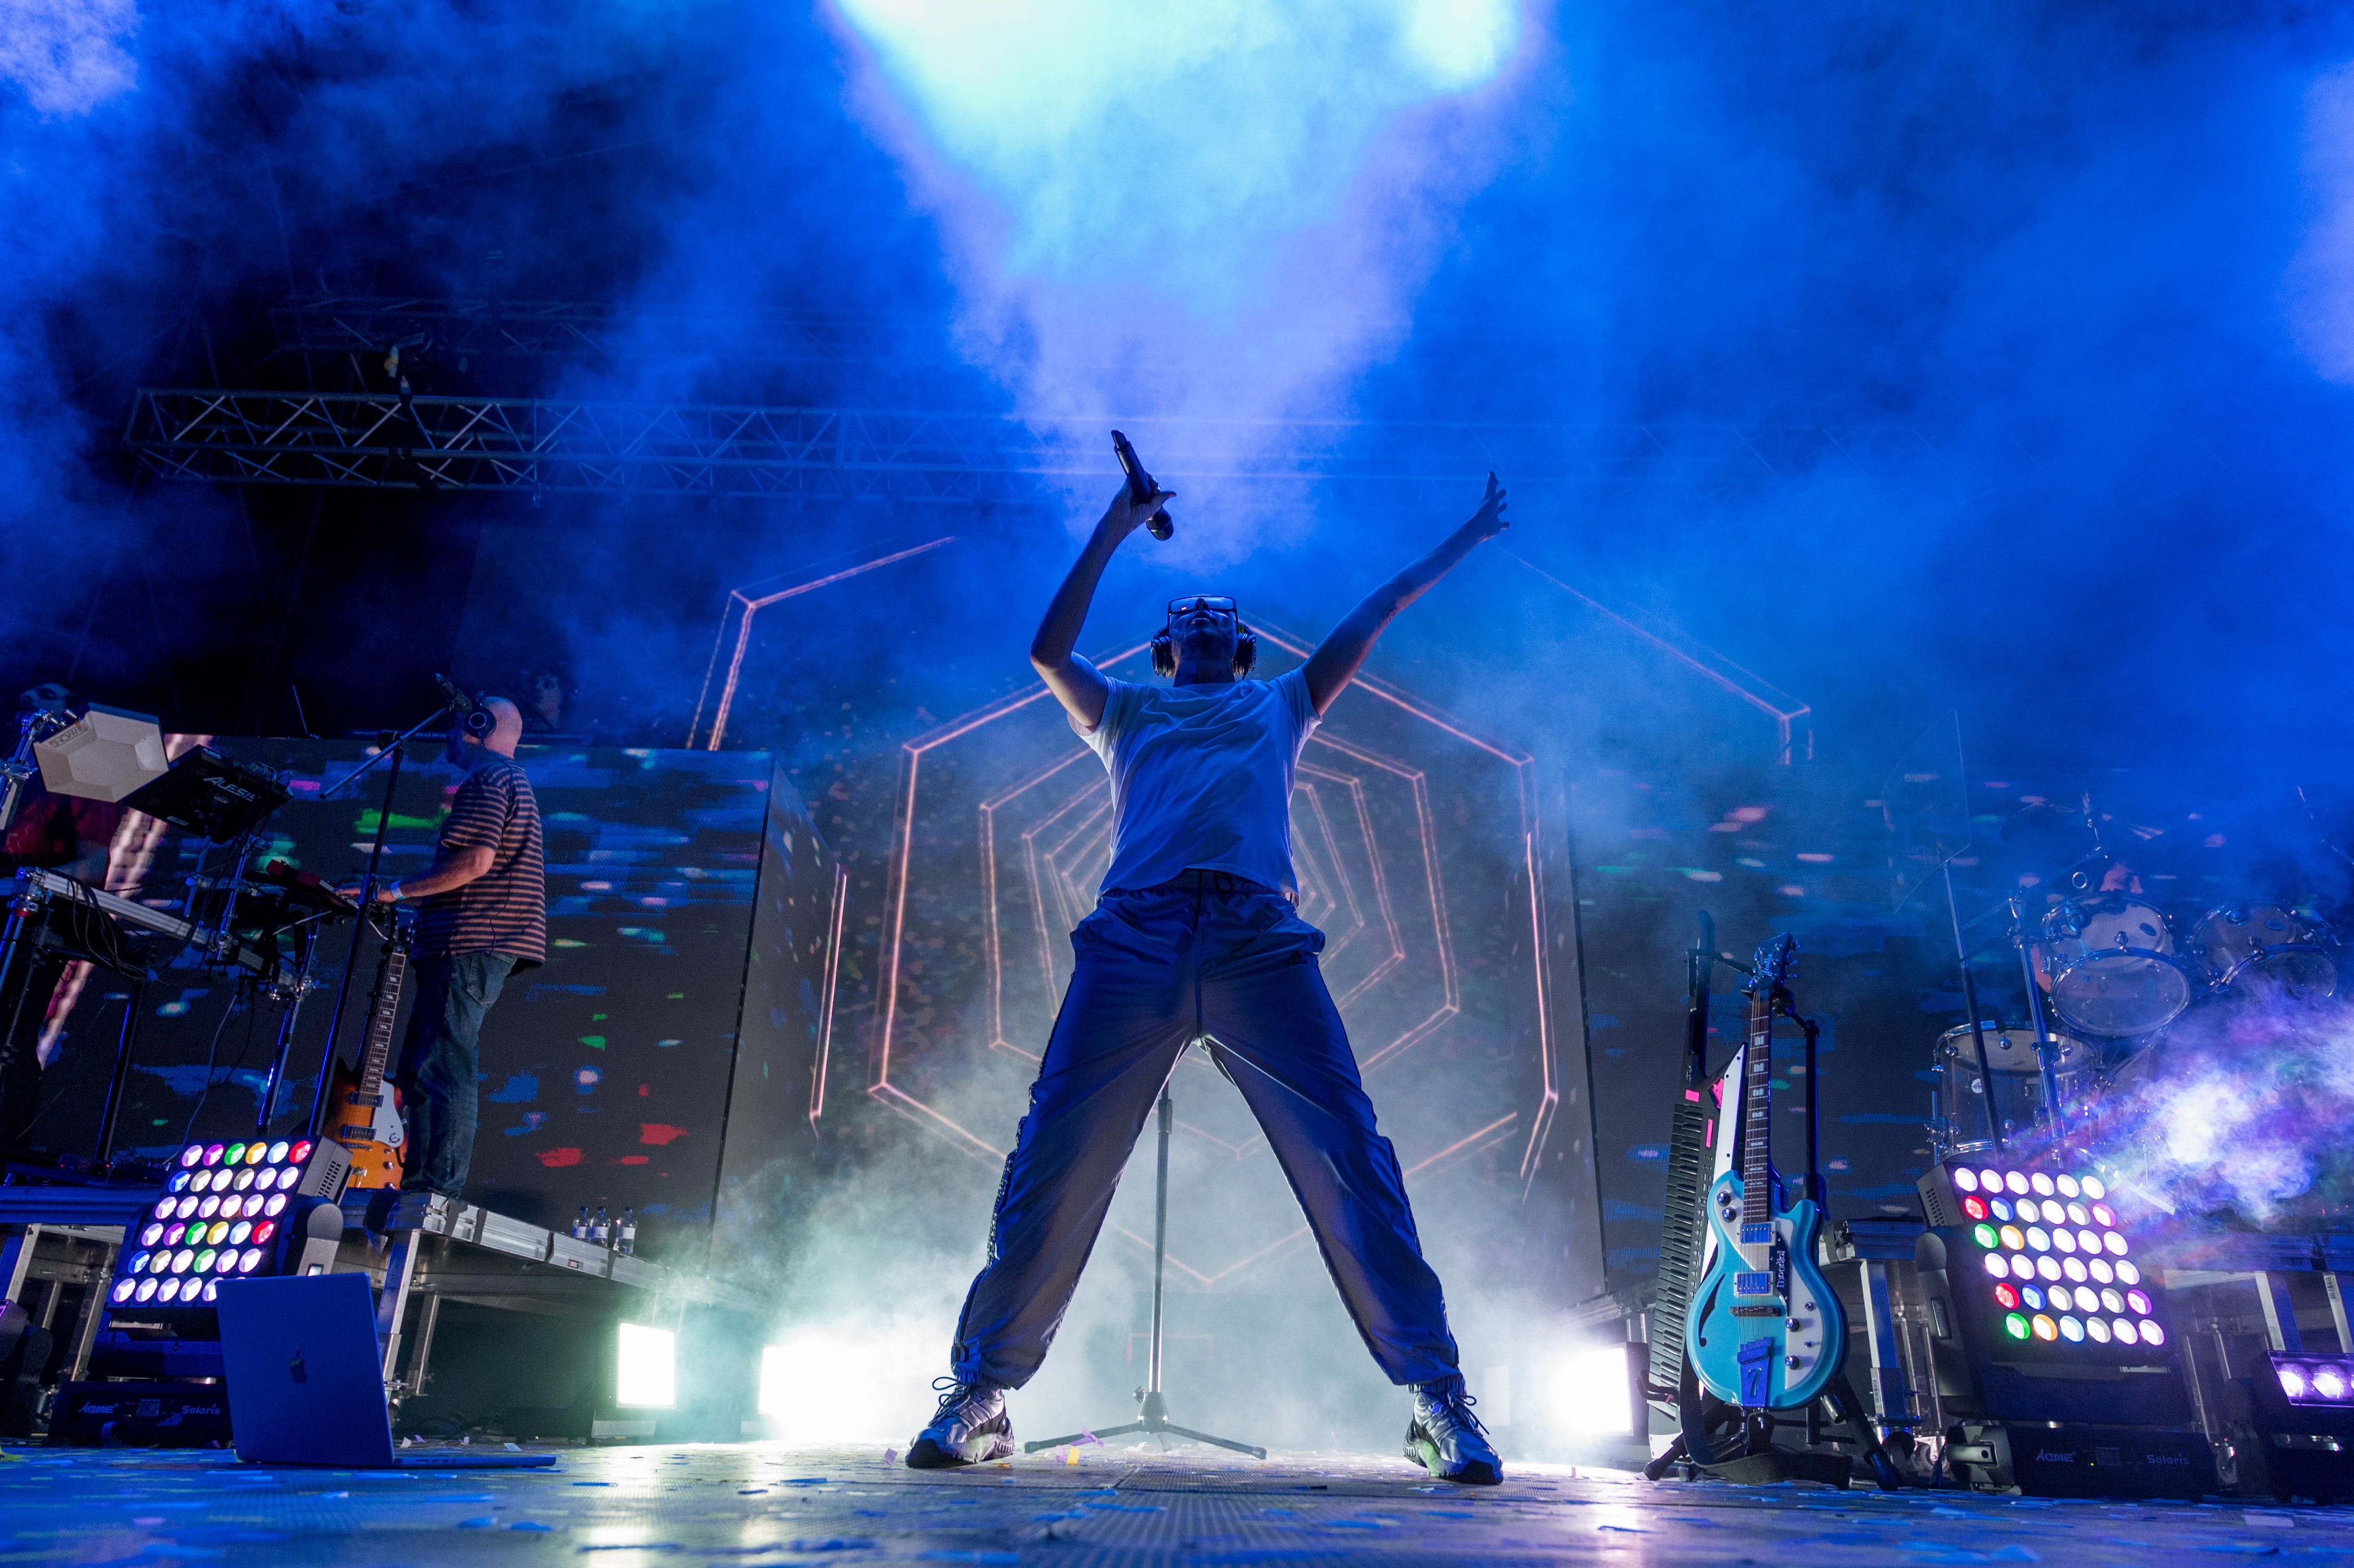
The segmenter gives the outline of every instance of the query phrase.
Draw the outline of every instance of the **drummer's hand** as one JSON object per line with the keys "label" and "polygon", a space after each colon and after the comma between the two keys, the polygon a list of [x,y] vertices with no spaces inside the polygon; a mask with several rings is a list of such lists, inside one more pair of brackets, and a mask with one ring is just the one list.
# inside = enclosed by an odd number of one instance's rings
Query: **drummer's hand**
{"label": "drummer's hand", "polygon": [[[364,885],[362,880],[355,879],[337,885],[334,889],[335,894],[347,901],[356,903],[359,899]],[[376,885],[374,901],[381,903],[393,901],[389,880],[379,882]]]}

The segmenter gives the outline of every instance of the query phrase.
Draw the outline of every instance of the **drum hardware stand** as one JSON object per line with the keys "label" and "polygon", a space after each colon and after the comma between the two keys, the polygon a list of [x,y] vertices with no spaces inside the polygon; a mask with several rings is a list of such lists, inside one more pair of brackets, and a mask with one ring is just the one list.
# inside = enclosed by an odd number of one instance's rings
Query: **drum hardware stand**
{"label": "drum hardware stand", "polygon": [[[37,743],[67,726],[70,720],[63,712],[48,709],[35,709],[19,715],[19,739],[13,752],[0,763],[0,841],[4,841],[20,809],[28,780],[39,770],[32,751]],[[19,879],[16,895],[11,900],[5,929],[0,929],[0,985],[11,975],[27,922],[40,910],[42,900],[33,885]]]}
{"label": "drum hardware stand", "polygon": [[102,1173],[110,1168],[121,1112],[127,1096],[128,1078],[143,1007],[145,981],[133,981],[126,1001],[126,1012],[118,1036],[117,1052],[103,1107],[93,1159],[94,1168]]}
{"label": "drum hardware stand", "polygon": [[[1996,1101],[1996,1089],[1984,1036],[1984,1023],[1978,1000],[1951,873],[1951,855],[1942,858],[1940,866],[1966,1006],[1968,1015],[1979,1084],[1991,1148],[1999,1155],[2004,1150],[2004,1139]],[[1808,1137],[1812,1139],[1812,1119],[1810,1116]],[[1954,1118],[1958,1131],[1958,1115]]]}
{"label": "drum hardware stand", "polygon": [[2029,1022],[2033,1031],[2046,1108],[2054,1134],[2063,1131],[2069,1119],[2062,1101],[2054,1058],[2059,1049],[2047,1022],[2030,948],[2024,896],[2015,891],[2008,901],[2013,929],[2013,938],[2021,964]]}
{"label": "drum hardware stand", "polygon": [[316,947],[317,928],[315,921],[306,919],[298,928],[296,970],[299,978],[290,991],[273,983],[264,988],[282,1007],[274,1054],[259,1097],[256,1132],[267,1133],[276,1115],[277,1103],[291,1053],[296,1023],[304,999],[313,988],[311,970]]}
{"label": "drum hardware stand", "polygon": [[1141,1406],[1137,1421],[1024,1444],[1025,1454],[1097,1438],[1142,1434],[1163,1439],[1168,1436],[1264,1458],[1267,1452],[1262,1447],[1182,1428],[1170,1422],[1161,1389],[1169,1155],[1173,1124],[1173,1102],[1165,1083],[1158,1103],[1158,1141],[1153,1282],[1147,1384],[1136,1392]]}
{"label": "drum hardware stand", "polygon": [[[340,779],[320,790],[319,800],[329,800],[388,757],[391,760],[357,902],[363,916],[374,905],[381,858],[407,743],[456,711],[454,703],[445,703],[408,730],[398,735],[380,734],[378,749]],[[365,918],[357,918],[340,971],[335,1004],[331,1018],[304,1136],[316,1139],[325,1120],[337,1045],[363,942],[372,925]]]}

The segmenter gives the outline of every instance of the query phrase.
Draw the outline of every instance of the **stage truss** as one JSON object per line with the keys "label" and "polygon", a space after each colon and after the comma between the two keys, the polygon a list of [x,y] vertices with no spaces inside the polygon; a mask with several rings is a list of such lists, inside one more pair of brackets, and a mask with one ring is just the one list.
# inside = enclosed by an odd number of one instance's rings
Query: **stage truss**
{"label": "stage truss", "polygon": [[[143,388],[137,393],[122,444],[150,470],[170,479],[240,484],[961,502],[1033,499],[1058,482],[1094,482],[1111,473],[1103,418],[1061,418],[1011,414],[295,391]],[[1505,472],[1515,484],[1622,492],[1661,486],[1713,493],[1829,468],[1891,477],[1943,470],[1935,449],[1918,430],[1646,425],[1429,424],[1130,418],[1124,425],[1163,471],[1186,474],[1192,482],[1460,490],[1468,473]]]}

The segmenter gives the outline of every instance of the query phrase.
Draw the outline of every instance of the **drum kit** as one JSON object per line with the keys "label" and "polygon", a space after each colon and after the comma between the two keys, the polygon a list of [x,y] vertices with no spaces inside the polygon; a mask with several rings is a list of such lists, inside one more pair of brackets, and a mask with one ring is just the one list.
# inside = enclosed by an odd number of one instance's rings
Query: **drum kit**
{"label": "drum kit", "polygon": [[[2337,994],[2339,939],[2319,915],[2277,898],[2219,904],[2179,919],[2146,893],[2128,861],[2100,847],[2089,808],[2083,816],[2094,847],[2048,875],[2030,872],[2008,904],[2008,945],[2018,952],[2030,1017],[2027,1028],[1966,1023],[1943,1033],[1935,1047],[1931,1134],[1935,1156],[1975,1150],[2059,1113],[2070,1118],[2114,1089],[2186,1013],[2271,997],[2308,1003]],[[2048,852],[2053,840],[2047,810],[2040,831]],[[2005,839],[2039,837],[2006,829]],[[2041,808],[2013,817],[2014,828]]]}

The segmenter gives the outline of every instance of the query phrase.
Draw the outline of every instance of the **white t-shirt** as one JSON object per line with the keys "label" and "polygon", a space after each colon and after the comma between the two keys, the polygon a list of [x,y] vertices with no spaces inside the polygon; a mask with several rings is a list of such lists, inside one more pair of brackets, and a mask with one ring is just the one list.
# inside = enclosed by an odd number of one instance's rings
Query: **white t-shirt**
{"label": "white t-shirt", "polygon": [[1111,680],[1102,719],[1093,733],[1079,732],[1108,768],[1114,804],[1113,858],[1101,888],[1138,890],[1161,885],[1195,867],[1225,871],[1296,897],[1289,810],[1297,758],[1318,722],[1302,666],[1269,682],[1246,679],[1223,684],[1146,685]]}

